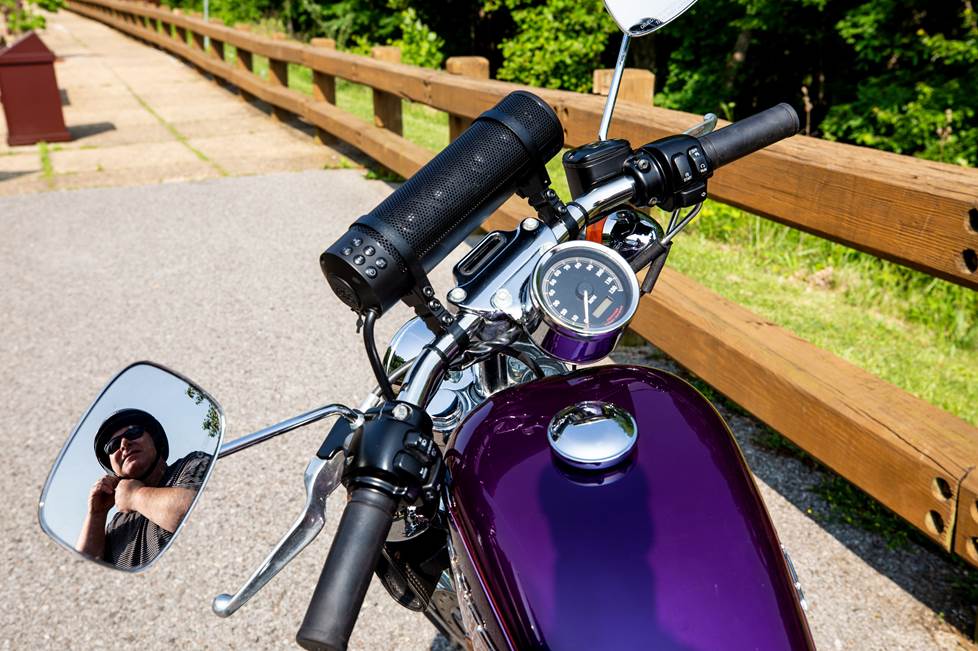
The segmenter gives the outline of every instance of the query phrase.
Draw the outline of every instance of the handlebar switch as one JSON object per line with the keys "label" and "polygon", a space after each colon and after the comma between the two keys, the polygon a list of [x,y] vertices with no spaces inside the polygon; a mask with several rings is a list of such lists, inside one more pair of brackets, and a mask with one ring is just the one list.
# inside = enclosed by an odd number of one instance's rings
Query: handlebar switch
{"label": "handlebar switch", "polygon": [[642,197],[647,205],[657,205],[664,210],[674,210],[695,205],[706,199],[706,182],[713,174],[713,170],[699,140],[690,135],[677,135],[652,142],[639,148],[625,164],[625,171],[631,173],[633,177],[651,162],[660,174],[659,187],[654,187],[640,175],[636,180],[636,185],[643,185]]}
{"label": "handlebar switch", "polygon": [[659,163],[647,152],[639,150],[626,159],[623,165],[623,172],[633,179],[635,186],[632,202],[634,206],[647,207],[656,205],[666,193],[667,187],[666,183],[667,175],[662,169]]}
{"label": "handlebar switch", "polygon": [[[428,488],[436,486],[443,472],[443,464],[439,448],[434,443],[431,420],[422,409],[413,408],[403,420],[395,415],[395,409],[402,403],[390,402],[383,405],[375,417],[365,423],[362,429],[355,433],[350,443],[350,461],[343,480],[349,486],[368,486],[393,497],[401,498],[410,503],[427,493]],[[402,408],[397,415],[404,416]]]}

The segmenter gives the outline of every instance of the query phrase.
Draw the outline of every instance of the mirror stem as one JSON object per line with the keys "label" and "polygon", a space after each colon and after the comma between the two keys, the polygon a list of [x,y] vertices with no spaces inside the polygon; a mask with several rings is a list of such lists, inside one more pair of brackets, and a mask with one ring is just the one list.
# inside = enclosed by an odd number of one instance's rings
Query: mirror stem
{"label": "mirror stem", "polygon": [[354,429],[359,428],[363,423],[363,415],[358,411],[339,404],[331,404],[308,412],[258,431],[223,444],[218,454],[218,458],[222,458],[248,448],[295,429],[318,421],[329,416],[338,415],[344,418],[352,424]]}
{"label": "mirror stem", "polygon": [[619,88],[624,69],[631,37],[627,34],[623,34],[622,40],[619,53],[613,75],[599,129],[599,140],[608,140],[607,135]]}

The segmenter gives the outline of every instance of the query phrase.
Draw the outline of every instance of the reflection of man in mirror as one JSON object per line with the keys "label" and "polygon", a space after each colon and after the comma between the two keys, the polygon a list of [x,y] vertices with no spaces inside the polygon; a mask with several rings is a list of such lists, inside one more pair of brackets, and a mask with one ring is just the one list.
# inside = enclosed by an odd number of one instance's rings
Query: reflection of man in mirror
{"label": "reflection of man in mirror", "polygon": [[[169,442],[162,426],[150,413],[136,409],[126,409],[111,415],[100,427],[94,439],[95,454],[100,464],[108,473],[93,485],[88,498],[88,511],[76,547],[80,552],[106,561],[124,569],[139,567],[152,561],[167,544],[188,511],[205,477],[212,456],[202,452],[194,452],[168,465]],[[107,513],[114,505],[118,511],[106,527]]]}

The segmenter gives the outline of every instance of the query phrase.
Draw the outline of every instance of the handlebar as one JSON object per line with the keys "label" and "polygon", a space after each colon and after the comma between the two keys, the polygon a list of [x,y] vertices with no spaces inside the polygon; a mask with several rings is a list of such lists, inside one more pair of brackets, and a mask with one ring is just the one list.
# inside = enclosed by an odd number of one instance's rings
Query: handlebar
{"label": "handlebar", "polygon": [[345,651],[358,616],[368,587],[393,520],[397,500],[373,488],[359,487],[353,490],[345,509],[317,585],[296,639],[301,648],[321,651]]}
{"label": "handlebar", "polygon": [[[594,187],[566,208],[581,227],[596,213],[624,202],[646,205],[689,206],[702,202],[706,196],[706,181],[716,169],[798,132],[799,118],[789,105],[783,103],[704,137],[675,136],[645,145],[624,161],[624,173]],[[305,649],[345,651],[400,500],[390,495],[395,494],[353,482],[354,487],[296,640]],[[360,443],[361,451],[370,450],[377,459],[355,457],[363,468],[383,468],[387,478],[412,469],[409,484],[417,487],[438,473],[428,473],[431,449],[418,456],[418,431],[431,431],[431,423],[423,409],[416,409],[412,422],[381,412],[375,433],[367,426],[363,436],[374,433],[379,441],[390,441],[391,445],[370,446]],[[446,360],[453,356],[460,341],[457,332],[449,332],[436,341],[430,364],[415,362],[406,387],[398,397],[399,403],[421,405]],[[657,241],[643,255],[641,266],[632,265],[637,271],[661,253],[667,246]],[[457,325],[463,333],[479,319],[476,314],[462,315]],[[393,423],[404,430],[399,436],[385,430]],[[407,452],[413,460],[400,457]]]}
{"label": "handlebar", "polygon": [[699,139],[706,155],[714,169],[732,162],[781,140],[797,134],[800,128],[799,116],[791,106],[784,102],[771,108],[739,121]]}

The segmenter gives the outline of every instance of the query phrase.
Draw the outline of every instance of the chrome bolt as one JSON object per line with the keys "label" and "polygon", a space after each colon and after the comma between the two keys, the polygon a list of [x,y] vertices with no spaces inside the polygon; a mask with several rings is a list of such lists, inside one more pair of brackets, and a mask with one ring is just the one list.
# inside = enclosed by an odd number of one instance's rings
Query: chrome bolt
{"label": "chrome bolt", "polygon": [[499,309],[504,309],[510,307],[512,304],[512,295],[507,289],[501,288],[494,293],[491,300],[493,306]]}
{"label": "chrome bolt", "polygon": [[536,219],[531,217],[525,219],[522,223],[523,229],[529,232],[535,231],[540,226],[540,222]]}
{"label": "chrome bolt", "polygon": [[411,413],[411,409],[407,405],[403,403],[399,403],[393,408],[392,413],[395,419],[401,421],[405,421],[409,417]]}
{"label": "chrome bolt", "polygon": [[463,301],[467,298],[467,292],[463,288],[459,287],[454,287],[448,294],[448,300],[453,303],[459,303]]}
{"label": "chrome bolt", "polygon": [[647,171],[650,167],[650,165],[648,161],[644,159],[639,159],[638,162],[638,168],[642,171]]}

